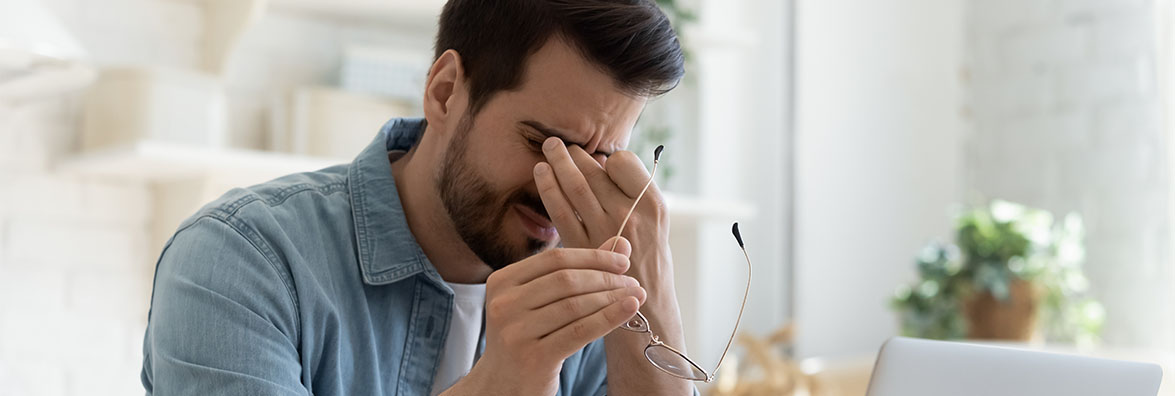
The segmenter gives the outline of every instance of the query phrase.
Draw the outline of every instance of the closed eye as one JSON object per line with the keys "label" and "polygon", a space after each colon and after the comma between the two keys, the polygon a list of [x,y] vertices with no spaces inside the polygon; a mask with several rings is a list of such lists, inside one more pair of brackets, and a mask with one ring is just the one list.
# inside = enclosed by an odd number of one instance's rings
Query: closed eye
{"label": "closed eye", "polygon": [[530,136],[529,134],[526,134],[525,137],[527,143],[533,151],[538,152],[542,152],[542,147],[544,143],[544,140]]}

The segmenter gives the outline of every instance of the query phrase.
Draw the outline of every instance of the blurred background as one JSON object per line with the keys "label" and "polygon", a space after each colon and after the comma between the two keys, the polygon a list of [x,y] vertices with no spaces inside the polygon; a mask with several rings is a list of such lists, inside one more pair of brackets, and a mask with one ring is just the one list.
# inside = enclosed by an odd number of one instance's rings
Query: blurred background
{"label": "blurred background", "polygon": [[[678,89],[648,105],[629,147],[646,158],[657,144],[666,144],[659,184],[669,193],[677,282],[691,357],[712,368],[730,333],[747,274],[738,248],[729,234],[730,221],[740,221],[754,266],[748,307],[732,359],[705,393],[719,395],[863,395],[873,357],[883,340],[895,335],[982,340],[1057,351],[1158,362],[1172,372],[1175,347],[1175,251],[1171,125],[1175,10],[1164,0],[662,0],[688,51],[687,78]],[[389,118],[420,115],[420,97],[442,0],[3,0],[0,4],[0,395],[122,395],[143,393],[138,378],[154,265],[164,243],[182,219],[229,188],[350,161]]]}

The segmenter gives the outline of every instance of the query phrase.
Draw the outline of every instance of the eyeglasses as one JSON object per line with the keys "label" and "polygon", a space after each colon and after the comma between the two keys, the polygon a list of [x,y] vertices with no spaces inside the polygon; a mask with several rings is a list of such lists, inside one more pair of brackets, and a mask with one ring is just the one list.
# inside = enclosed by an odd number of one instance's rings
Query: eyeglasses
{"label": "eyeglasses", "polygon": [[[644,355],[654,366],[670,375],[687,380],[696,381],[712,382],[725,357],[731,346],[741,319],[749,293],[751,266],[751,262],[747,253],[736,222],[732,227],[732,232],[742,251],[747,264],[747,282],[742,303],[736,321],[734,328],[718,363],[713,370],[708,372],[680,351],[662,342],[652,330],[646,317],[639,310],[635,316],[620,327],[632,332],[649,334],[650,342],[644,349]],[[664,145],[657,147],[654,152],[654,160],[650,178],[636,199],[622,222],[616,237],[620,237],[629,219],[655,178],[660,155]],[[618,242],[617,238],[610,250],[615,251]]]}

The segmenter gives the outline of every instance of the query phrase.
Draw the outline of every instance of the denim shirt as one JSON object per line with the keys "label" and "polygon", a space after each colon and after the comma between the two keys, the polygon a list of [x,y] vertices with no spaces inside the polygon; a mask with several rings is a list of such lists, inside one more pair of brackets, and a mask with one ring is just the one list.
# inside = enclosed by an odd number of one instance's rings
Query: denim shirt
{"label": "denim shirt", "polygon": [[[184,221],[165,247],[157,265],[145,339],[141,379],[148,395],[428,395],[450,324],[454,296],[420,248],[409,229],[389,165],[388,150],[409,150],[424,129],[422,120],[395,119],[388,122],[377,137],[352,163],[288,176],[248,188],[231,190]],[[603,339],[592,342],[563,362],[557,396],[602,395],[606,390],[606,368]]]}

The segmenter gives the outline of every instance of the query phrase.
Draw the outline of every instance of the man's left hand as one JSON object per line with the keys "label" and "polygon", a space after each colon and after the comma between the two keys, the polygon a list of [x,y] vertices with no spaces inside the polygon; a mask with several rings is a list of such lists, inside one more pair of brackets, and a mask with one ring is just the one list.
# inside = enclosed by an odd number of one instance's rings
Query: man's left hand
{"label": "man's left hand", "polygon": [[[648,182],[650,175],[636,154],[629,151],[619,151],[607,158],[600,156],[594,158],[578,145],[567,146],[560,139],[552,137],[544,141],[543,150],[547,162],[537,164],[534,169],[536,183],[544,205],[556,228],[565,247],[576,248],[597,247],[616,234],[637,197]],[[667,289],[672,289],[672,272],[668,243],[669,216],[663,197],[654,182],[648,188],[622,233],[633,245],[632,264],[629,273],[648,288],[669,282]]]}
{"label": "man's left hand", "polygon": [[[534,172],[540,195],[565,247],[596,247],[615,236],[629,210],[651,177],[635,153],[620,150],[606,159],[601,156],[594,158],[578,145],[567,146],[558,138],[548,138],[542,148],[548,162],[536,164]],[[641,311],[660,340],[685,352],[684,338],[673,278],[673,267],[668,240],[669,216],[663,197],[655,184],[649,185],[622,233],[631,243],[630,265],[627,274],[638,280],[648,294]],[[608,394],[697,394],[691,383],[660,372],[642,355],[650,335],[613,330],[605,339],[608,373]]]}

